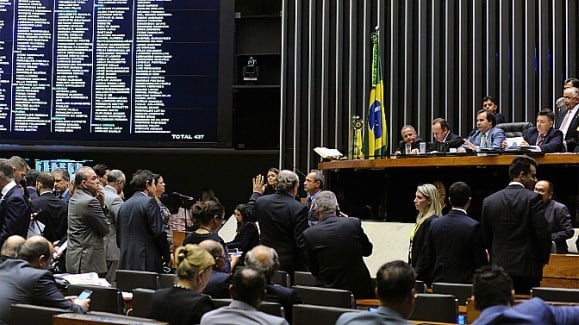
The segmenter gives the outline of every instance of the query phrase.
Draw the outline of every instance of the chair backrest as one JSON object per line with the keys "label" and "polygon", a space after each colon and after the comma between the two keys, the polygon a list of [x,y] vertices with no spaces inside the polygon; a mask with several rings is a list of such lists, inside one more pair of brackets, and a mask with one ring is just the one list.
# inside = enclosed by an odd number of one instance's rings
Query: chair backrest
{"label": "chair backrest", "polygon": [[90,310],[122,314],[124,313],[124,302],[120,290],[116,288],[110,288],[101,286],[89,285],[70,285],[67,290],[68,295],[79,295],[83,290],[87,289],[92,291],[90,307]]}
{"label": "chair backrest", "polygon": [[334,325],[341,314],[348,312],[362,312],[362,310],[334,307],[303,304],[297,304],[293,306],[293,313],[292,322],[293,324],[308,325]]}
{"label": "chair backrest", "polygon": [[338,289],[316,287],[300,286],[298,285],[293,287],[300,295],[304,304],[349,308],[355,308],[355,301],[354,296],[351,291]]}
{"label": "chair backrest", "polygon": [[173,230],[173,252],[175,252],[178,247],[182,246],[182,244],[184,240],[190,233],[190,232],[181,231],[177,230]]}
{"label": "chair backrest", "polygon": [[176,274],[159,274],[159,289],[164,288],[169,288],[175,286]]}
{"label": "chair backrest", "polygon": [[135,288],[133,291],[132,307],[132,311],[131,315],[137,317],[141,317],[150,318],[152,302],[152,297],[155,291],[155,290],[146,289],[140,288]]}
{"label": "chair backrest", "polygon": [[72,312],[67,310],[56,308],[40,306],[25,304],[13,304],[11,307],[11,324],[23,324],[46,325],[52,325],[53,321],[53,315],[55,315]]}
{"label": "chair backrest", "polygon": [[274,274],[272,281],[275,285],[276,284],[286,287],[291,287],[290,278],[289,274],[285,271],[279,270]]}
{"label": "chair backrest", "polygon": [[427,294],[417,294],[414,310],[410,317],[411,320],[456,323],[458,314],[458,300],[453,295],[443,294]]}
{"label": "chair backrest", "polygon": [[506,138],[521,137],[523,137],[527,128],[532,126],[532,123],[528,122],[513,122],[509,123],[501,123],[496,125],[496,127],[503,129]]}
{"label": "chair backrest", "polygon": [[417,293],[425,293],[427,288],[427,287],[426,283],[420,280],[415,280],[415,289]]}
{"label": "chair backrest", "polygon": [[315,286],[319,285],[319,283],[312,273],[304,271],[295,271],[294,274],[294,285],[309,286]]}
{"label": "chair backrest", "polygon": [[122,291],[127,292],[132,292],[133,289],[138,288],[144,288],[154,290],[158,289],[159,274],[155,272],[142,271],[126,270],[116,270],[116,287]]}
{"label": "chair backrest", "polygon": [[432,285],[432,293],[447,294],[451,294],[455,296],[458,300],[460,306],[461,305],[466,306],[467,300],[472,296],[473,292],[473,285],[471,284],[449,283],[443,282],[433,282]]}
{"label": "chair backrest", "polygon": [[[268,314],[285,318],[285,312],[284,308],[280,304],[276,302],[262,301],[262,302],[257,309],[263,312]],[[234,300],[229,298],[213,298],[211,299],[214,304],[215,308],[219,308],[222,307],[227,306]]]}
{"label": "chair backrest", "polygon": [[536,287],[531,289],[531,297],[538,297],[546,301],[563,302],[572,302],[579,303],[579,289],[549,288],[551,287]]}

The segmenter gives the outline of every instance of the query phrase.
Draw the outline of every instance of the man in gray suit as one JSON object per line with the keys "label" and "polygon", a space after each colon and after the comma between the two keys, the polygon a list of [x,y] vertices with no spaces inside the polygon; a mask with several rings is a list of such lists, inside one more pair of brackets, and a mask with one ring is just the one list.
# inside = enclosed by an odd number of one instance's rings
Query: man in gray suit
{"label": "man in gray suit", "polygon": [[107,271],[106,279],[111,283],[115,283],[115,274],[117,269],[119,257],[119,248],[116,241],[117,226],[117,220],[118,212],[123,202],[121,195],[123,191],[126,180],[125,174],[121,170],[113,169],[107,175],[107,184],[104,188],[105,204],[108,210],[106,216],[110,226],[110,233],[104,238],[105,244]]}
{"label": "man in gray suit", "polygon": [[574,230],[569,210],[565,205],[553,199],[554,190],[554,186],[550,181],[542,180],[535,184],[534,191],[542,196],[545,207],[545,217],[549,225],[549,231],[551,239],[555,246],[555,251],[552,253],[564,254],[568,254],[568,247],[566,240],[573,237],[574,233]]}
{"label": "man in gray suit", "polygon": [[75,185],[76,189],[69,202],[68,217],[68,243],[66,257],[66,268],[69,273],[78,273],[95,272],[104,275],[107,271],[103,237],[109,233],[109,225],[105,216],[105,211],[109,212],[104,203],[104,191],[95,172],[91,167],[85,166],[78,169],[75,175]]}

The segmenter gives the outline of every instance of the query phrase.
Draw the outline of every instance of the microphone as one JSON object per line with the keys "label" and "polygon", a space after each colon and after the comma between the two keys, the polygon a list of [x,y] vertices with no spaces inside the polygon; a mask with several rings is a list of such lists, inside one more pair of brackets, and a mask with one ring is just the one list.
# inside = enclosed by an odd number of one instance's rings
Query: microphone
{"label": "microphone", "polygon": [[173,196],[186,201],[194,201],[195,199],[193,197],[176,192],[172,192],[172,196]]}

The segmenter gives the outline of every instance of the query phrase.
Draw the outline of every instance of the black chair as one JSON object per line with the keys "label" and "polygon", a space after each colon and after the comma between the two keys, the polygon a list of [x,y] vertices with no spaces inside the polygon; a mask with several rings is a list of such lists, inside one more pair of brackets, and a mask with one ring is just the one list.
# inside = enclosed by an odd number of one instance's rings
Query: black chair
{"label": "black chair", "polygon": [[458,300],[453,295],[443,294],[430,294],[417,294],[414,310],[409,319],[413,320],[422,321],[456,323],[458,314]]}
{"label": "black chair", "polygon": [[546,301],[561,302],[570,302],[579,303],[579,289],[554,288],[548,287],[534,287],[531,291],[531,297],[538,297]]}
{"label": "black chair", "polygon": [[69,313],[72,311],[57,308],[38,306],[26,304],[13,304],[11,307],[11,324],[23,324],[46,325],[53,325],[53,316],[60,314]]}
{"label": "black chair", "polygon": [[344,313],[349,312],[362,312],[361,310],[345,308],[334,307],[303,304],[297,304],[293,306],[293,315],[292,322],[293,324],[308,325],[334,325],[339,317]]}
{"label": "black chair", "polygon": [[313,275],[312,273],[304,271],[295,271],[294,274],[294,285],[307,286],[316,286],[321,285]]}
{"label": "black chair", "polygon": [[[268,314],[285,318],[285,311],[283,307],[279,303],[275,302],[262,301],[262,302],[257,309],[263,312]],[[222,298],[218,299],[212,298],[215,308],[220,308],[228,305],[234,300],[229,298]]]}
{"label": "black chair", "polygon": [[312,287],[295,285],[293,287],[299,294],[302,298],[303,303],[312,305],[327,306],[347,308],[355,308],[355,301],[354,296],[351,291],[331,288]]}
{"label": "black chair", "polygon": [[432,285],[432,293],[445,294],[451,294],[455,296],[458,300],[460,306],[461,305],[466,306],[468,299],[472,296],[473,292],[473,285],[471,284],[449,283],[441,282],[433,282]]}
{"label": "black chair", "polygon": [[532,123],[528,122],[512,122],[510,123],[501,123],[496,125],[496,127],[503,129],[506,138],[521,137],[523,137],[526,131],[526,129],[532,126]]}
{"label": "black chair", "polygon": [[130,313],[131,316],[140,317],[150,318],[152,302],[152,297],[155,291],[155,290],[146,289],[142,288],[135,288],[133,290],[132,309]]}
{"label": "black chair", "polygon": [[274,275],[273,279],[272,280],[273,283],[276,284],[286,287],[290,287],[291,286],[290,277],[288,273],[286,271],[278,270]]}
{"label": "black chair", "polygon": [[120,289],[93,285],[70,285],[67,290],[67,295],[79,295],[83,290],[87,289],[92,291],[90,307],[90,310],[113,313],[120,314],[124,314],[124,303]]}
{"label": "black chair", "polygon": [[160,274],[159,277],[159,284],[158,288],[169,288],[174,286],[176,278],[176,275],[174,274]]}
{"label": "black chair", "polygon": [[122,291],[127,292],[132,292],[133,289],[138,288],[144,288],[148,289],[155,290],[159,287],[159,274],[155,272],[142,271],[126,270],[116,270],[116,287]]}
{"label": "black chair", "polygon": [[427,288],[427,287],[426,283],[420,280],[415,280],[415,289],[417,293],[425,293]]}

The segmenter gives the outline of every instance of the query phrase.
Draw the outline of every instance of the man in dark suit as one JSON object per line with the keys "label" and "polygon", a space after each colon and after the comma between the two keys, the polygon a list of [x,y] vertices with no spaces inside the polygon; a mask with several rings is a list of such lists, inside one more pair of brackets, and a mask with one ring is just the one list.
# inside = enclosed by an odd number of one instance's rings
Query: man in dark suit
{"label": "man in dark suit", "polygon": [[314,209],[315,203],[315,198],[318,193],[322,191],[324,183],[324,176],[322,171],[318,170],[311,170],[306,177],[304,184],[304,191],[308,194],[305,203],[308,210],[308,224],[311,226],[318,222],[317,214],[316,216]]}
{"label": "man in dark suit", "polygon": [[62,200],[68,205],[68,203],[72,195],[69,190],[70,177],[69,173],[66,169],[62,168],[57,168],[52,171],[52,174],[55,180],[54,192],[57,197]]}
{"label": "man in dark suit", "polygon": [[0,160],[0,247],[8,237],[12,235],[18,235],[26,238],[32,212],[30,207],[24,196],[23,191],[15,181],[14,176],[14,169],[11,163],[7,160]]}
{"label": "man in dark suit", "polygon": [[8,259],[0,264],[0,324],[8,324],[13,323],[11,319],[11,305],[17,303],[29,304],[41,306],[59,308],[64,309],[78,313],[84,313],[88,308],[90,301],[89,299],[81,300],[76,299],[72,300],[66,299],[55,283],[54,277],[48,269],[51,264],[54,248],[51,243],[41,236],[34,236],[26,240],[20,250],[20,259]]}
{"label": "man in dark suit", "polygon": [[507,121],[506,117],[501,113],[498,110],[498,106],[496,100],[491,96],[484,96],[482,102],[482,109],[486,110],[490,112],[495,115],[496,120],[496,124],[506,123]]}
{"label": "man in dark suit", "polygon": [[262,244],[273,248],[278,252],[280,259],[280,269],[286,271],[292,276],[295,270],[306,270],[306,262],[304,252],[305,245],[303,237],[303,231],[308,227],[307,220],[307,208],[295,199],[299,186],[299,178],[294,172],[287,170],[282,170],[278,175],[276,189],[276,193],[259,197],[255,202],[255,214],[260,227],[261,239]]}
{"label": "man in dark suit", "polygon": [[449,189],[449,200],[453,209],[443,217],[434,219],[431,223],[426,239],[426,259],[420,259],[421,263],[417,266],[416,270],[419,279],[425,279],[427,283],[436,282],[467,283],[472,283],[472,278],[476,269],[487,264],[487,260],[479,222],[469,217],[466,212],[471,202],[471,193],[470,188],[465,182],[454,182]]}
{"label": "man in dark suit", "polygon": [[33,210],[36,214],[35,219],[42,223],[45,227],[43,232],[43,236],[53,243],[57,241],[63,242],[66,240],[67,230],[67,213],[68,209],[66,204],[54,195],[53,191],[54,183],[54,177],[49,173],[42,173],[37,176],[37,191],[41,195],[31,201]]}
{"label": "man in dark suit", "polygon": [[539,298],[534,298],[515,305],[515,298],[513,294],[513,282],[502,268],[493,265],[478,270],[474,277],[473,286],[475,308],[481,311],[480,316],[471,324],[475,325],[498,324],[534,324],[538,325],[549,324],[567,325],[576,324],[579,317],[579,308],[567,306],[554,307],[549,305]]}
{"label": "man in dark suit", "polygon": [[203,293],[212,297],[213,298],[230,298],[229,289],[231,282],[231,275],[223,270],[225,263],[225,252],[222,244],[216,241],[209,239],[199,242],[199,247],[203,248],[213,256],[215,263],[212,268],[210,277],[206,287],[204,288]]}
{"label": "man in dark suit", "polygon": [[446,120],[442,118],[436,118],[432,123],[432,131],[434,139],[430,146],[429,151],[440,152],[448,152],[450,148],[458,148],[464,142],[462,138],[451,131],[448,124]]}
{"label": "man in dark suit", "polygon": [[369,298],[373,297],[370,275],[363,259],[364,256],[370,256],[373,246],[364,232],[359,219],[351,217],[336,217],[338,203],[335,194],[330,191],[322,191],[317,195],[315,209],[320,221],[313,227],[308,228],[304,233],[307,255],[311,273],[323,284],[328,287],[352,291],[356,298]]}
{"label": "man in dark suit", "polygon": [[266,301],[277,302],[284,307],[285,313],[285,317],[290,324],[292,320],[292,310],[293,305],[302,303],[302,300],[296,290],[279,285],[273,283],[273,279],[280,266],[278,253],[273,248],[261,245],[258,245],[248,252],[245,257],[245,266],[259,270],[265,274],[267,280],[266,291]]}
{"label": "man in dark suit", "polygon": [[66,271],[72,273],[78,273],[95,272],[103,276],[107,272],[103,237],[109,233],[109,226],[105,216],[108,210],[104,202],[104,191],[94,170],[91,167],[85,166],[78,169],[75,174],[75,191],[69,202],[68,211],[68,232],[67,230],[68,241],[66,255]]}
{"label": "man in dark suit", "polygon": [[574,233],[574,230],[569,210],[564,204],[553,200],[554,186],[550,181],[543,180],[535,183],[534,191],[542,196],[545,207],[545,217],[549,225],[549,231],[551,239],[555,246],[555,253],[562,254],[568,254],[568,248],[566,240],[573,237]]}
{"label": "man in dark suit", "polygon": [[[402,140],[400,140],[399,144],[395,153],[396,155],[417,154],[419,153],[419,144],[424,141],[422,138],[418,137],[415,128],[411,125],[404,125],[401,129],[401,134]],[[407,146],[409,150],[407,151]]]}
{"label": "man in dark suit", "polygon": [[550,109],[543,109],[538,114],[536,122],[536,127],[531,127],[527,129],[524,135],[524,140],[521,144],[521,146],[537,146],[542,150],[540,152],[549,153],[565,151],[563,145],[563,135],[561,131],[553,127],[555,115]]}
{"label": "man in dark suit", "polygon": [[541,196],[531,191],[536,181],[537,163],[533,158],[526,156],[517,156],[513,160],[509,168],[510,183],[507,187],[485,198],[482,205],[481,222],[485,244],[490,256],[491,264],[502,266],[513,279],[515,291],[521,294],[528,294],[532,287],[539,286],[542,275],[543,266],[548,263],[551,249],[551,242],[543,204]]}
{"label": "man in dark suit", "polygon": [[163,272],[163,263],[171,267],[171,255],[159,206],[154,197],[156,189],[152,172],[148,170],[139,170],[134,174],[130,183],[131,188],[135,189],[135,193],[119,209],[117,222],[117,243],[120,249],[120,253],[118,269],[158,272]]}
{"label": "man in dark suit", "polygon": [[567,149],[567,152],[574,152],[578,141],[579,133],[579,88],[572,87],[564,89],[564,95],[566,107],[561,110],[561,122],[559,125],[559,130],[564,134],[564,143]]}

